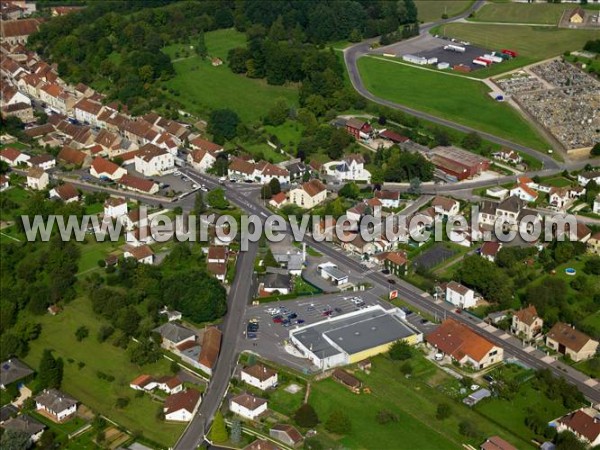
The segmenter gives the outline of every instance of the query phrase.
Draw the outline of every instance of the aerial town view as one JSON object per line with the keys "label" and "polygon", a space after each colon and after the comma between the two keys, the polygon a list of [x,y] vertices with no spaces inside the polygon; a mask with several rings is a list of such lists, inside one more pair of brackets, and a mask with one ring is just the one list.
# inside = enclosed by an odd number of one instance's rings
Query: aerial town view
{"label": "aerial town view", "polygon": [[220,449],[267,450],[600,450],[600,0],[0,0],[0,450],[173,450]]}

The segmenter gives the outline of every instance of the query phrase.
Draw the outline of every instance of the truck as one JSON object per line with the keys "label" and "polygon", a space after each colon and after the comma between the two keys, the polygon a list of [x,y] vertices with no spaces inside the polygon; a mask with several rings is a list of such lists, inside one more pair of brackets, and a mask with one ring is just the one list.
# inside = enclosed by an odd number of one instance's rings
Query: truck
{"label": "truck", "polygon": [[501,57],[493,55],[494,54],[485,54],[483,58],[488,59],[495,63],[500,63],[504,61]]}
{"label": "truck", "polygon": [[502,52],[504,54],[506,54],[513,58],[517,57],[517,53],[515,51],[507,49],[503,49]]}
{"label": "truck", "polygon": [[472,61],[473,63],[474,64],[479,65],[484,67],[488,67],[490,65],[488,62],[484,61],[479,58],[477,58]]}
{"label": "truck", "polygon": [[485,62],[489,65],[493,64],[493,61],[490,59],[486,57],[479,57],[478,59]]}
{"label": "truck", "polygon": [[463,53],[467,50],[465,49],[467,48],[456,45],[451,44],[444,46],[442,49],[459,53]]}

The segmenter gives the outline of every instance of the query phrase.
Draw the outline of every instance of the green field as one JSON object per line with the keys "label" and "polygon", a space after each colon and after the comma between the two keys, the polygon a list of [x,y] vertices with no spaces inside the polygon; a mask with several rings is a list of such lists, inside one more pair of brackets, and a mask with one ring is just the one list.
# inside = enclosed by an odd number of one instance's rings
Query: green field
{"label": "green field", "polygon": [[[62,357],[65,363],[62,389],[96,412],[101,413],[131,431],[141,431],[146,438],[165,446],[171,446],[182,432],[184,425],[166,423],[156,418],[160,403],[151,400],[149,396],[136,398],[128,383],[142,372],[157,376],[169,374],[169,364],[164,358],[158,363],[141,368],[129,362],[126,352],[108,342],[100,344],[96,338],[98,330],[104,323],[92,312],[89,301],[83,298],[78,298],[66,306],[64,310],[56,316],[45,315],[34,319],[42,325],[42,332],[37,340],[30,342],[30,351],[23,360],[32,367],[38,367],[42,352],[46,348],[53,349],[56,357]],[[90,330],[89,337],[78,343],[73,333],[80,326],[86,326]],[[122,410],[115,408],[115,402],[118,397],[129,397],[130,404]],[[113,383],[97,378],[97,370],[116,377]],[[77,367],[80,362],[86,365],[82,368]]]}
{"label": "green field", "polygon": [[426,23],[440,20],[443,14],[447,14],[450,17],[456,16],[467,9],[473,2],[472,0],[417,0],[414,2],[417,8],[419,20]]}
{"label": "green field", "polygon": [[480,82],[460,77],[444,75],[378,59],[368,57],[359,59],[358,64],[365,87],[375,95],[441,117],[524,144],[537,149],[547,149],[547,144],[528,123],[509,104],[496,102],[488,95],[489,89],[486,85]]}
{"label": "green field", "polygon": [[[463,444],[480,445],[481,438],[466,438],[458,433],[458,424],[464,420],[473,423],[484,436],[498,434],[523,449],[531,448],[528,442],[507,431],[464,405],[444,396],[438,389],[443,384],[453,380],[419,354],[410,360],[414,370],[412,377],[408,379],[402,375],[397,364],[384,357],[373,358],[373,367],[371,374],[355,373],[372,392],[357,395],[330,379],[312,384],[309,402],[315,407],[321,421],[325,422],[333,410],[340,409],[348,415],[352,423],[352,431],[346,436],[340,439],[339,444],[346,448],[368,448],[408,450],[459,449]],[[398,422],[382,425],[377,422],[376,415],[381,410],[391,411],[398,416]],[[442,422],[435,418],[437,405],[443,402],[448,403],[452,409],[452,416]]]}
{"label": "green field", "polygon": [[600,30],[581,30],[561,29],[546,27],[468,23],[452,23],[440,27],[431,33],[441,33],[447,36],[461,39],[491,50],[499,50],[503,48],[508,48],[516,51],[520,55],[511,63],[505,63],[495,66],[503,71],[530,64],[534,62],[560,55],[567,51],[581,50],[588,40],[600,38]]}
{"label": "green field", "polygon": [[[270,86],[263,80],[251,79],[232,73],[226,63],[217,67],[212,66],[210,60],[202,60],[195,55],[192,50],[186,49],[190,56],[184,57],[184,45],[165,47],[165,52],[175,59],[173,63],[177,75],[166,83],[165,87],[175,91],[166,93],[169,97],[181,103],[186,111],[203,116],[213,109],[230,108],[236,111],[244,121],[253,121],[260,120],[279,98],[285,98],[290,105],[297,105],[298,99],[298,94],[296,86]],[[206,43],[209,54],[218,56],[225,61],[229,49],[245,45],[245,34],[231,30],[218,30],[206,33]],[[175,54],[178,50],[181,54],[178,59]]]}
{"label": "green field", "polygon": [[557,25],[565,10],[572,9],[576,6],[569,4],[561,4],[539,3],[535,4],[517,3],[489,3],[482,7],[471,20],[486,22],[496,22],[517,23],[538,24]]}

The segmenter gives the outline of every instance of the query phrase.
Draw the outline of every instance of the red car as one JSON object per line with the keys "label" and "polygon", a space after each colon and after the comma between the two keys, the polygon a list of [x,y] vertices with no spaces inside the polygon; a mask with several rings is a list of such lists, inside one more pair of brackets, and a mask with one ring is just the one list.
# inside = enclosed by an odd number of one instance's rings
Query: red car
{"label": "red car", "polygon": [[327,310],[323,312],[322,315],[325,316],[329,316],[333,313],[332,312],[331,310]]}
{"label": "red car", "polygon": [[282,323],[283,321],[283,317],[281,316],[276,316],[272,318],[274,324],[275,323]]}
{"label": "red car", "polygon": [[455,310],[455,313],[460,314],[462,313],[462,310],[458,308]]}

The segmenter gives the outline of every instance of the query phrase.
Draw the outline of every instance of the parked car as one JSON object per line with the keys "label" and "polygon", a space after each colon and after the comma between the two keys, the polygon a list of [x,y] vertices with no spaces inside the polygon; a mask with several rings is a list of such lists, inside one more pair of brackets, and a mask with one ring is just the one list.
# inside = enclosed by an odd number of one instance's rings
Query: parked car
{"label": "parked car", "polygon": [[291,319],[295,319],[299,316],[295,313],[292,313],[288,314],[287,318],[291,320]]}
{"label": "parked car", "polygon": [[456,314],[461,314],[462,312],[463,311],[459,308],[458,307],[455,311]]}
{"label": "parked car", "polygon": [[391,272],[387,269],[382,269],[381,272],[382,273],[386,275],[389,275],[390,273]]}
{"label": "parked car", "polygon": [[299,320],[296,320],[296,324],[301,324],[305,323],[305,320],[301,319],[297,319]]}
{"label": "parked car", "polygon": [[396,284],[396,281],[395,280],[390,278],[390,279],[387,280],[389,284],[393,284],[392,285]]}
{"label": "parked car", "polygon": [[283,317],[280,315],[276,315],[278,316],[274,316],[273,319],[272,319],[274,323],[282,323],[283,321]]}
{"label": "parked car", "polygon": [[333,309],[335,310],[334,311],[339,314],[341,314],[343,312],[341,308],[337,307]]}

